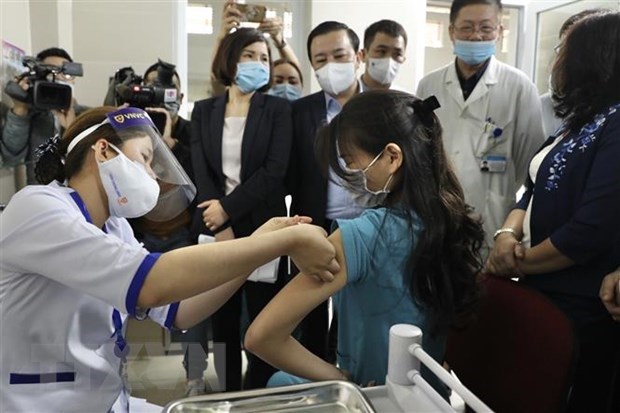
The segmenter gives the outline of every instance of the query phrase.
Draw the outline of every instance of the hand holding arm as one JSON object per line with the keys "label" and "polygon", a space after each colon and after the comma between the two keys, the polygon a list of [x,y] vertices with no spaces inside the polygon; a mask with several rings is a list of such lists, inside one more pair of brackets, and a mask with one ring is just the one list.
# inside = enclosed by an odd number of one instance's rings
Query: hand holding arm
{"label": "hand holding arm", "polygon": [[498,235],[485,265],[485,272],[496,275],[512,277],[521,275],[516,261],[523,258],[523,250],[520,241],[523,234],[523,220],[525,216],[525,211],[521,209],[514,209],[509,214],[502,228],[510,228],[514,230],[515,234],[511,232],[505,232]]}
{"label": "hand holding arm", "polygon": [[301,267],[327,280],[332,279],[332,273],[338,271],[339,267],[335,261],[335,251],[333,245],[326,239],[324,229],[313,225],[299,224],[272,231],[262,232],[252,236],[229,241],[198,245],[176,249],[162,254],[148,273],[138,297],[138,306],[142,308],[158,307],[188,298],[213,289],[239,277],[245,277],[256,268],[278,257],[286,255],[292,256]]}
{"label": "hand holding arm", "polygon": [[605,277],[602,282],[599,295],[608,312],[609,312],[614,320],[620,322],[620,268]]}
{"label": "hand holding arm", "polygon": [[249,328],[245,338],[245,348],[275,367],[290,373],[312,380],[347,379],[342,371],[318,357],[305,348],[291,336],[292,331],[310,311],[346,285],[346,264],[339,230],[329,237],[336,250],[336,256],[341,268],[335,275],[334,281],[330,283],[323,283],[314,278],[302,273],[295,277],[263,310],[257,317]]}
{"label": "hand holding arm", "polygon": [[517,261],[517,266],[520,273],[527,275],[531,275],[557,271],[572,266],[575,262],[560,252],[553,244],[549,238],[534,247],[524,250],[524,255],[522,260]]}
{"label": "hand holding arm", "polygon": [[198,208],[205,208],[202,214],[205,225],[210,231],[215,231],[229,220],[229,216],[223,208],[219,200],[207,200],[197,205]]}
{"label": "hand holding arm", "polygon": [[[184,329],[190,328],[211,315],[233,295],[244,283],[251,272],[244,274],[208,291],[182,301],[179,306],[174,324],[175,328]],[[312,220],[307,217],[300,217],[297,216],[289,218],[274,218],[270,220],[254,232],[253,237],[303,223],[308,223]],[[234,238],[234,234],[230,228],[230,234],[225,234]],[[218,235],[227,233],[227,229]],[[224,241],[224,239],[220,239],[219,241]]]}

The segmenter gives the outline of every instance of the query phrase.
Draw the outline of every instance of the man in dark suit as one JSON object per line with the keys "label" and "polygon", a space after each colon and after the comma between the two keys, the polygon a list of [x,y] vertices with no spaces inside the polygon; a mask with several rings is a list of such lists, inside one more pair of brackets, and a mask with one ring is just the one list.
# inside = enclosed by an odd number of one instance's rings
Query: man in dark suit
{"label": "man in dark suit", "polygon": [[[328,21],[320,24],[310,32],[307,42],[307,50],[309,59],[322,90],[318,92],[295,101],[292,106],[294,139],[287,181],[292,198],[291,214],[311,216],[314,224],[322,226],[330,233],[332,220],[338,218],[351,218],[359,215],[364,209],[356,204],[346,190],[336,183],[336,177],[328,180],[326,176],[319,168],[314,156],[314,144],[316,133],[320,127],[327,124],[336,116],[347,101],[361,90],[356,74],[360,64],[358,35],[345,24],[333,21]],[[331,360],[333,356],[328,355],[327,344],[328,310],[326,302],[311,312],[301,325],[301,341],[304,346],[320,357]]]}

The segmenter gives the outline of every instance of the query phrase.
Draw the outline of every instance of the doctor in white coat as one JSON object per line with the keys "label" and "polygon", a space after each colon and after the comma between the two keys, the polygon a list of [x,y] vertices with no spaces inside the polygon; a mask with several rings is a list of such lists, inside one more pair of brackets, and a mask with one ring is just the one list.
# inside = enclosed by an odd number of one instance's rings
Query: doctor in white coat
{"label": "doctor in white coat", "polygon": [[494,55],[502,36],[501,13],[502,8],[500,0],[454,0],[451,7],[449,33],[454,45],[455,61],[423,78],[418,87],[417,94],[421,99],[435,94],[442,107],[435,112],[440,119],[444,132],[444,145],[464,189],[466,201],[481,215],[489,245],[515,201],[515,195],[526,177],[529,160],[544,141],[539,97],[536,88],[524,73],[497,60]]}
{"label": "doctor in white coat", "polygon": [[[327,280],[332,279],[330,271],[337,271],[334,248],[327,240],[323,229],[307,225],[293,225],[301,219],[270,221],[250,237],[216,244],[191,246],[162,254],[150,254],[135,239],[126,219],[141,216],[155,207],[163,214],[177,215],[193,197],[195,189],[143,110],[133,108],[114,109],[103,107],[84,112],[67,130],[60,141],[49,141],[35,170],[39,179],[49,185],[30,185],[15,194],[0,217],[0,412],[127,412],[131,407],[127,382],[122,372],[129,349],[124,337],[127,317],[150,318],[168,328],[186,329],[210,315],[240,287],[253,269],[281,255],[291,255],[298,265]],[[170,190],[159,197],[161,185]]]}

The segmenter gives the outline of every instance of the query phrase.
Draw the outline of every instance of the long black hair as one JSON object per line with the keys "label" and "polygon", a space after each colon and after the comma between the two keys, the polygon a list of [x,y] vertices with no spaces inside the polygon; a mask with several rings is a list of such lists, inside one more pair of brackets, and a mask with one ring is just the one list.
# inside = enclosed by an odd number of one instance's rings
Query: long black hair
{"label": "long black hair", "polygon": [[484,239],[481,223],[471,215],[471,208],[465,203],[462,189],[450,165],[443,148],[440,123],[432,111],[413,95],[395,91],[369,91],[356,96],[350,100],[328,126],[321,129],[317,138],[315,148],[317,159],[325,172],[329,167],[340,177],[346,181],[350,176],[339,161],[337,145],[356,148],[374,156],[380,153],[390,143],[396,143],[402,150],[403,162],[395,177],[395,183],[385,202],[386,208],[404,210],[411,228],[417,216],[422,221],[423,231],[407,262],[407,279],[411,279],[410,292],[415,301],[425,309],[432,333],[443,331],[462,313],[472,308],[480,295],[476,278],[482,267],[482,260],[479,252]]}
{"label": "long black hair", "polygon": [[612,104],[620,101],[620,12],[603,11],[581,19],[572,26],[561,44],[558,55],[552,67],[552,97],[555,103],[554,107],[555,115],[562,119],[570,131],[577,132],[598,113]]}

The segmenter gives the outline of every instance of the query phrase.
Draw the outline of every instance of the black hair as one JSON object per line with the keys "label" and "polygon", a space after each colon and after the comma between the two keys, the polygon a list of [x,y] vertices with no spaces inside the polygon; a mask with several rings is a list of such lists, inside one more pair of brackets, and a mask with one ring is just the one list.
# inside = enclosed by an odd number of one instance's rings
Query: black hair
{"label": "black hair", "polygon": [[577,13],[571,16],[565,20],[560,29],[559,35],[560,40],[572,26],[579,21],[589,16],[596,14],[608,12],[611,11],[608,9],[597,8],[593,9],[587,9]]}
{"label": "black hair", "polygon": [[[272,63],[271,50],[263,33],[258,30],[250,28],[240,28],[225,37],[221,42],[216,52],[212,65],[212,72],[216,80],[226,86],[231,86],[234,82],[237,70],[237,66],[244,48],[256,42],[262,42],[266,44],[270,63],[270,69]],[[267,91],[271,86],[271,79],[268,84],[257,90],[263,92]]]}
{"label": "black hair", "polygon": [[350,28],[345,24],[340,22],[334,21],[327,21],[321,23],[314,28],[310,33],[307,40],[307,52],[310,62],[312,62],[311,49],[311,45],[314,38],[318,36],[327,34],[333,32],[342,30],[346,31],[354,51],[356,54],[359,50],[360,40],[356,33]]}
{"label": "black hair", "polygon": [[43,50],[36,55],[37,60],[43,60],[48,57],[60,57],[65,59],[69,61],[69,62],[73,62],[72,58],[67,51],[61,48],[56,47],[52,47]]}
{"label": "black hair", "polygon": [[74,121],[65,131],[61,139],[55,142],[49,142],[35,165],[35,177],[40,184],[47,184],[55,180],[61,182],[65,181],[81,170],[92,145],[97,141],[102,138],[115,145],[122,147],[123,142],[109,124],[102,125],[81,141],[67,155],[67,149],[71,141],[83,131],[92,126],[101,123],[105,118],[107,113],[114,112],[117,108],[109,106],[105,106],[87,110],[78,116]]}
{"label": "black hair", "polygon": [[472,217],[472,209],[465,203],[463,191],[443,148],[441,126],[436,116],[415,96],[403,92],[389,91],[370,91],[353,97],[331,123],[320,130],[315,146],[317,160],[324,172],[330,167],[342,180],[349,180],[350,176],[339,160],[338,145],[342,148],[354,147],[373,156],[379,154],[390,143],[395,143],[402,149],[403,163],[394,178],[394,185],[385,202],[388,211],[405,211],[411,229],[417,216],[422,221],[423,229],[418,241],[408,258],[406,279],[410,280],[410,293],[427,314],[432,333],[443,331],[462,314],[472,310],[480,295],[476,276],[482,268],[480,249],[484,240],[484,234],[480,220]]}
{"label": "black hair", "polygon": [[599,112],[614,103],[620,102],[620,12],[609,12],[592,15],[575,23],[564,38],[552,68],[551,81],[555,115],[564,120],[564,125],[573,132],[577,132]]}
{"label": "black hair", "polygon": [[502,5],[501,0],[454,0],[451,5],[449,18],[452,25],[455,21],[461,9],[467,6],[474,5],[480,5],[478,4],[496,6],[500,15],[504,9]]}
{"label": "black hair", "polygon": [[[153,64],[146,69],[143,76],[144,81],[146,81],[148,75],[152,72],[156,72],[158,69],[160,65],[159,61],[158,63]],[[175,70],[173,70],[173,74],[177,79],[179,83],[179,88],[181,85],[181,81],[180,77],[178,73],[175,68]]]}
{"label": "black hair", "polygon": [[365,30],[364,35],[364,48],[368,51],[377,33],[383,33],[393,38],[403,37],[404,42],[406,47],[408,41],[407,34],[403,26],[396,22],[392,20],[383,19],[372,24]]}
{"label": "black hair", "polygon": [[295,69],[298,74],[300,80],[300,84],[303,85],[303,76],[301,71],[297,64],[290,60],[285,58],[281,58],[275,61],[274,60],[272,67],[274,68],[280,65],[284,64],[288,64],[290,65]]}

